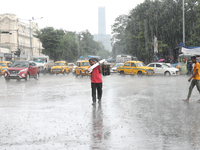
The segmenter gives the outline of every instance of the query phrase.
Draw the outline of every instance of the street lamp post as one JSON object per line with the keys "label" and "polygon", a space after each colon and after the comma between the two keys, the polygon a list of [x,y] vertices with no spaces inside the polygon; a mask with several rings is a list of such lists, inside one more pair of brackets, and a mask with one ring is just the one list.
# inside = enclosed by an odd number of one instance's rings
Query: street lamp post
{"label": "street lamp post", "polygon": [[183,43],[185,47],[185,11],[184,4],[184,0],[183,1]]}
{"label": "street lamp post", "polygon": [[30,31],[30,57],[33,56],[32,42],[32,36],[31,38],[32,34],[31,23],[32,20],[36,20],[44,18],[42,17],[40,18],[36,18],[38,19],[31,18],[33,19],[27,20],[29,21]]}
{"label": "street lamp post", "polygon": [[32,49],[32,41],[31,34],[32,30],[31,29],[31,20],[32,22],[31,18],[29,21],[30,31],[30,58],[33,54]]}
{"label": "street lamp post", "polygon": [[24,20],[29,21],[29,25],[30,29],[29,28],[30,34],[30,58],[33,54],[32,45],[32,32],[31,21],[34,20],[42,19],[43,17],[35,19],[32,17],[33,18],[28,20],[26,19],[18,19],[20,20]]}

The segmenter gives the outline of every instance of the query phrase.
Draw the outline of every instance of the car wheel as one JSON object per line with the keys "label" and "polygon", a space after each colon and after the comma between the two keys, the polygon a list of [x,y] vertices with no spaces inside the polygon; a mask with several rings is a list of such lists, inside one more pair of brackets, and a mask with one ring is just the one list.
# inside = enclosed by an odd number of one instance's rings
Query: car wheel
{"label": "car wheel", "polygon": [[124,76],[125,75],[124,71],[120,71],[120,75]]}
{"label": "car wheel", "polygon": [[36,80],[40,79],[39,78],[39,73],[37,73],[35,79]]}
{"label": "car wheel", "polygon": [[167,73],[166,71],[164,75],[166,76],[170,76],[171,75],[170,72],[167,71]]}
{"label": "car wheel", "polygon": [[29,81],[30,79],[30,74],[28,72],[27,75],[25,78],[26,81]]}
{"label": "car wheel", "polygon": [[43,75],[46,75],[46,68],[43,72]]}
{"label": "car wheel", "polygon": [[5,81],[8,82],[10,81],[10,79],[6,78],[5,77]]}
{"label": "car wheel", "polygon": [[83,78],[83,75],[81,71],[80,73],[80,77]]}
{"label": "car wheel", "polygon": [[137,75],[140,77],[143,77],[143,74],[140,70]]}
{"label": "car wheel", "polygon": [[63,74],[64,76],[66,73],[66,71],[64,71]]}

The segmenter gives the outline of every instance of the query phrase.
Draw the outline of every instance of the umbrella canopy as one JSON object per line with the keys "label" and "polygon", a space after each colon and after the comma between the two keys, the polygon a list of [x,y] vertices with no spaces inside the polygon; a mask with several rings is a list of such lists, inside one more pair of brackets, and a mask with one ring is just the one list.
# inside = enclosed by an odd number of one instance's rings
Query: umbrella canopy
{"label": "umbrella canopy", "polygon": [[157,62],[161,62],[165,60],[166,59],[161,59]]}

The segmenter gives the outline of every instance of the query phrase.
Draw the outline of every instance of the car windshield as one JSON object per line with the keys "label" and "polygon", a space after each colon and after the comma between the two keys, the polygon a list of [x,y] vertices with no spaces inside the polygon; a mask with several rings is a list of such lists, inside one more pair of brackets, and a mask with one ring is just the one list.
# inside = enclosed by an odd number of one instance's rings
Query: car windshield
{"label": "car windshield", "polygon": [[26,61],[22,62],[24,61],[20,62],[14,62],[11,67],[29,67],[29,62],[24,62]]}
{"label": "car windshield", "polygon": [[5,67],[6,65],[6,63],[0,63],[0,66]]}
{"label": "car windshield", "polygon": [[74,66],[74,65],[69,63],[68,65],[70,66]]}
{"label": "car windshield", "polygon": [[64,66],[66,64],[62,63],[55,63],[54,66]]}
{"label": "car windshield", "polygon": [[165,64],[161,65],[165,68],[169,68],[171,67]]}
{"label": "car windshield", "polygon": [[33,61],[37,63],[44,63],[45,62],[45,58],[32,58]]}
{"label": "car windshield", "polygon": [[141,67],[146,65],[143,63],[136,63],[137,67]]}
{"label": "car windshield", "polygon": [[113,66],[115,67],[119,67],[123,65],[123,63],[118,63]]}
{"label": "car windshield", "polygon": [[84,66],[90,66],[89,62],[82,62],[81,65]]}

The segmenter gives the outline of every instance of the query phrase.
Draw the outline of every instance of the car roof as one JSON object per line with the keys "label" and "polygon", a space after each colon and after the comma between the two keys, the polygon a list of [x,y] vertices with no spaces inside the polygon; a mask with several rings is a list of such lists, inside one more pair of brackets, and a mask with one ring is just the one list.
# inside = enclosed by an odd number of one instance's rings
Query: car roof
{"label": "car roof", "polygon": [[54,63],[68,63],[65,61],[57,61]]}
{"label": "car roof", "polygon": [[14,62],[31,62],[36,63],[34,61],[26,60],[18,60]]}
{"label": "car roof", "polygon": [[130,63],[144,63],[141,61],[126,61],[125,63],[129,62]]}
{"label": "car roof", "polygon": [[9,61],[0,61],[0,63],[12,63]]}
{"label": "car roof", "polygon": [[153,62],[151,63],[149,64],[165,64],[167,63],[157,62]]}
{"label": "car roof", "polygon": [[79,62],[89,62],[89,60],[78,60],[80,61],[76,61]]}

